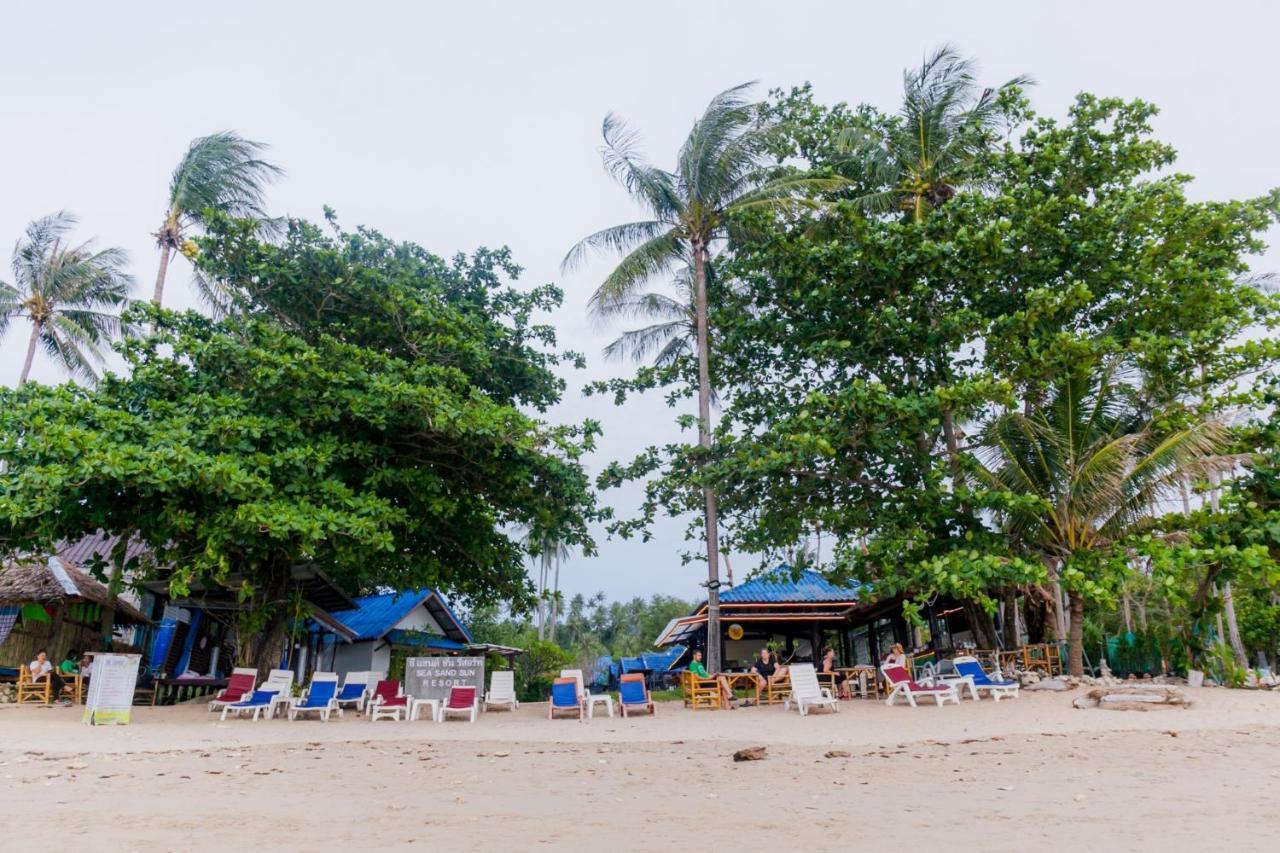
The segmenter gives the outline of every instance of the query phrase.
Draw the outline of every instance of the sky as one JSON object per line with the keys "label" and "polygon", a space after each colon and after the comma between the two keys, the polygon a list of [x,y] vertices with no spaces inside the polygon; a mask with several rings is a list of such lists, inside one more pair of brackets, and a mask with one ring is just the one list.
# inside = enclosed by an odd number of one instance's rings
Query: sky
{"label": "sky", "polygon": [[[268,193],[272,213],[318,219],[327,203],[345,226],[368,225],[446,256],[484,246],[510,246],[529,286],[554,281],[565,290],[564,306],[552,317],[563,347],[589,353],[589,369],[569,374],[565,401],[551,415],[562,422],[596,418],[605,428],[591,470],[680,435],[660,395],[615,408],[611,400],[580,395],[587,381],[626,374],[628,365],[604,362],[599,351],[620,329],[599,329],[586,318],[585,302],[610,266],[603,258],[565,276],[558,267],[568,248],[589,232],[637,218],[637,209],[600,168],[600,120],[613,110],[641,131],[651,160],[668,167],[695,118],[716,91],[757,80],[759,93],[811,81],[818,99],[897,107],[903,68],[945,42],[980,60],[982,81],[997,84],[1022,73],[1033,75],[1032,104],[1044,114],[1062,116],[1078,91],[1148,100],[1160,106],[1157,134],[1179,150],[1178,170],[1197,176],[1190,192],[1199,199],[1250,198],[1280,184],[1278,79],[1272,54],[1280,7],[1268,2],[915,2],[910,4],[714,2],[326,2],[110,3],[13,1],[0,4],[0,281],[9,279],[8,250],[33,218],[65,208],[80,217],[77,236],[128,250],[137,281],[134,296],[150,296],[159,259],[151,235],[161,222],[169,174],[192,138],[228,128],[271,145],[270,157],[288,172]],[[705,566],[681,563],[685,521],[672,519],[657,526],[650,542],[609,540],[601,533],[597,557],[572,556],[562,568],[561,587],[568,594],[602,591],[613,600],[662,593],[699,599]],[[0,383],[16,383],[30,328],[19,322],[0,343]],[[179,258],[170,271],[166,305],[192,307],[188,266]],[[638,488],[603,495],[623,516],[636,508]],[[1254,263],[1257,271],[1280,271],[1280,253],[1272,249]],[[33,377],[58,382],[58,369],[38,355]],[[754,563],[748,554],[730,557],[739,576]]]}

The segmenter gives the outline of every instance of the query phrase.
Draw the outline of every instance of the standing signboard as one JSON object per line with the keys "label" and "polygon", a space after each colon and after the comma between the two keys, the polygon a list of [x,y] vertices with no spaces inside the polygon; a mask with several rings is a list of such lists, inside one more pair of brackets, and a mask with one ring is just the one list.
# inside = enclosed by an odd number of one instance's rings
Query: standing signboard
{"label": "standing signboard", "polygon": [[97,725],[124,725],[129,723],[141,655],[137,654],[91,653],[92,657],[88,691],[83,723]]}
{"label": "standing signboard", "polygon": [[479,656],[470,657],[430,656],[407,658],[405,662],[405,681],[404,692],[416,699],[446,699],[452,686],[476,686],[478,696],[483,695],[484,675],[484,658]]}

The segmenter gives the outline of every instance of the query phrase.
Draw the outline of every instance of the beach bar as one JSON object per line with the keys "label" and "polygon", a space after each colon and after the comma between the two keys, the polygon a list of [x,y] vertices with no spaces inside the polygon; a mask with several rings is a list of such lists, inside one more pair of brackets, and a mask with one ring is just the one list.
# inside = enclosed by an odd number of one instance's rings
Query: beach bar
{"label": "beach bar", "polygon": [[[799,570],[783,565],[721,592],[722,659],[718,668],[727,671],[748,669],[763,646],[772,644],[784,662],[815,660],[824,646],[834,647],[845,666],[876,665],[895,642],[909,649],[924,647],[938,652],[969,644],[972,636],[961,606],[938,599],[924,607],[925,630],[913,628],[902,615],[902,596],[871,601],[861,587],[834,584],[814,570]],[[672,620],[655,641],[657,648],[680,646],[705,650],[708,615],[705,601],[686,616]]]}

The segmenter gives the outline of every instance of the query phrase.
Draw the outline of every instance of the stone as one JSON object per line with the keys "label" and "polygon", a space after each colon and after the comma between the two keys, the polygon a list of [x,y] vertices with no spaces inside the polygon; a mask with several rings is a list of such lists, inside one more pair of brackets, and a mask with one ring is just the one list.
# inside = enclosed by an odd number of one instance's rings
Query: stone
{"label": "stone", "polygon": [[763,746],[758,746],[741,749],[733,753],[733,759],[736,762],[753,761],[763,760],[767,758],[767,747]]}
{"label": "stone", "polygon": [[851,756],[850,752],[843,750],[831,750],[826,752],[824,757],[829,759],[840,758],[847,758]]}

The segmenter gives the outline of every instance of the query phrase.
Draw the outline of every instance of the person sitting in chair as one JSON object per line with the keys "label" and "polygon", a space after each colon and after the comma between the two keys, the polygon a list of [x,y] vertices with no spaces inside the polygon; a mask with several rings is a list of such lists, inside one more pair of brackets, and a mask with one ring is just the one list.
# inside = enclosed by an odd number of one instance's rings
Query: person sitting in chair
{"label": "person sitting in chair", "polygon": [[848,687],[847,678],[845,674],[836,670],[836,655],[833,648],[828,647],[823,650],[823,655],[818,666],[818,672],[830,676],[836,689],[839,698],[846,700],[851,698]]}
{"label": "person sitting in chair", "polygon": [[[736,697],[726,678],[721,674],[715,677],[718,684],[723,701],[727,704],[730,709],[736,709]],[[701,679],[712,679],[702,662],[702,654],[701,650],[695,650],[688,668],[691,673]]]}
{"label": "person sitting in chair", "polygon": [[33,682],[47,677],[51,685],[50,696],[50,701],[58,700],[65,705],[71,705],[70,700],[62,696],[65,685],[64,681],[58,674],[49,660],[46,649],[39,649],[36,658],[29,663],[28,667]]}
{"label": "person sitting in chair", "polygon": [[754,663],[750,671],[757,677],[757,702],[759,702],[761,691],[787,676],[787,667],[774,661],[771,650],[767,647],[763,647],[759,654],[759,660]]}

